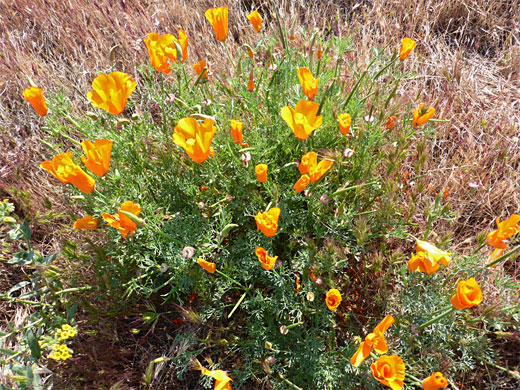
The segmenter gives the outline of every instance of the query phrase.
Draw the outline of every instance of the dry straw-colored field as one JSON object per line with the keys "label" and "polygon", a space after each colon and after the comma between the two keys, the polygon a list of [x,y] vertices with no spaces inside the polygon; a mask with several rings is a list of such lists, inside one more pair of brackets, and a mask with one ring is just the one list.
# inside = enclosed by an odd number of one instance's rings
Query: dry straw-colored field
{"label": "dry straw-colored field", "polygon": [[[428,145],[426,172],[428,194],[435,194],[448,188],[448,202],[456,214],[456,222],[439,222],[435,229],[438,235],[452,233],[452,249],[462,252],[475,242],[475,234],[493,227],[496,217],[520,213],[520,2],[513,0],[428,0],[406,1],[396,0],[350,1],[330,0],[312,1],[274,1],[284,15],[286,27],[296,32],[296,41],[305,51],[309,44],[299,32],[301,26],[321,29],[325,40],[328,34],[351,35],[358,51],[348,54],[348,60],[360,65],[368,62],[374,45],[397,44],[402,36],[410,36],[419,42],[415,54],[408,63],[418,74],[412,81],[402,84],[393,102],[394,110],[416,101],[427,101],[436,108],[436,118],[447,121],[436,124],[436,141]],[[164,33],[183,28],[190,38],[190,63],[206,58],[215,74],[230,68],[226,58],[215,57],[215,39],[208,39],[209,26],[203,15],[205,10],[215,5],[215,1],[103,0],[0,0],[0,198],[10,198],[22,218],[32,218],[37,245],[50,251],[58,249],[63,232],[59,223],[48,223],[49,211],[45,205],[47,198],[54,206],[52,212],[66,224],[67,201],[61,198],[59,187],[50,186],[48,175],[43,175],[38,166],[45,158],[46,149],[39,140],[46,138],[46,131],[22,97],[22,92],[32,79],[47,95],[63,90],[79,113],[90,108],[85,96],[95,75],[104,70],[111,69],[137,75],[136,68],[148,60],[143,38],[150,31]],[[222,0],[217,5],[230,7],[231,50],[238,50],[253,39],[245,16],[254,4],[266,14],[267,30],[276,30],[275,22],[268,15],[269,1]],[[109,375],[114,384],[118,379],[140,380],[142,363],[127,356],[120,369],[109,366]],[[23,310],[0,304],[0,320],[14,319],[21,322]],[[5,266],[0,261],[0,290],[17,283],[17,276],[7,276]],[[414,222],[423,230],[425,222],[419,200]],[[345,67],[344,76],[347,83],[355,82]],[[518,278],[519,268],[517,263],[510,271]],[[137,367],[134,374],[122,373],[133,366]]]}

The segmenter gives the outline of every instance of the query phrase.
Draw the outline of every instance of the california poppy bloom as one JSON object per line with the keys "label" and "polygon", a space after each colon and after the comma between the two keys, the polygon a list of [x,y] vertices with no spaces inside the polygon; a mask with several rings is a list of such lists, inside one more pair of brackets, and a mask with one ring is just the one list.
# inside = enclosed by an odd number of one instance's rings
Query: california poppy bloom
{"label": "california poppy bloom", "polygon": [[272,257],[268,255],[266,250],[262,247],[256,247],[255,252],[255,253],[259,260],[263,268],[268,271],[274,268],[278,256],[276,256]]}
{"label": "california poppy bloom", "polygon": [[325,301],[328,308],[332,311],[336,311],[338,307],[341,303],[342,299],[340,292],[336,289],[331,289],[327,292],[326,296]]}
{"label": "california poppy bloom", "polygon": [[212,262],[209,262],[205,260],[202,258],[198,258],[197,261],[198,264],[205,270],[210,273],[215,273],[216,269],[216,264]]}
{"label": "california poppy bloom", "polygon": [[409,38],[403,38],[401,41],[401,46],[399,56],[400,60],[402,61],[407,58],[416,46],[417,43],[413,40]]}
{"label": "california poppy bloom", "polygon": [[213,371],[207,370],[208,369],[201,367],[201,371],[203,375],[209,376],[215,379],[215,383],[214,390],[232,390],[231,385],[229,382],[233,380],[228,376],[228,375],[226,371],[220,370],[211,370]]}
{"label": "california poppy bloom", "polygon": [[257,229],[261,231],[264,235],[268,237],[272,237],[276,234],[278,227],[278,222],[281,210],[276,207],[274,207],[263,213],[259,212],[255,217],[255,221],[257,225]]}
{"label": "california poppy bloom", "polygon": [[48,113],[48,109],[45,100],[42,89],[34,86],[28,88],[24,90],[23,95],[24,97],[31,105],[40,116],[44,116]]}
{"label": "california poppy bloom", "polygon": [[248,90],[249,92],[253,92],[255,88],[254,78],[254,74],[253,70],[251,70],[249,76],[248,86]]}
{"label": "california poppy bloom", "polygon": [[243,125],[241,121],[231,120],[231,133],[233,140],[235,144],[239,144],[243,142],[243,132],[242,134]]}
{"label": "california poppy bloom", "polygon": [[100,221],[96,218],[90,215],[85,215],[87,216],[78,219],[74,222],[73,227],[75,229],[95,230],[98,226]]}
{"label": "california poppy bloom", "polygon": [[501,256],[508,245],[503,241],[520,232],[520,228],[519,224],[520,220],[520,215],[514,214],[511,217],[504,221],[500,222],[500,218],[497,218],[497,229],[493,231],[488,234],[486,240],[487,244],[495,248],[495,249],[491,256],[490,255],[490,260],[493,260]]}
{"label": "california poppy bloom", "polygon": [[426,108],[424,104],[425,103],[421,103],[418,108],[417,108],[412,112],[413,116],[413,120],[412,123],[415,127],[423,125],[431,119],[435,113],[435,109],[432,107]]}
{"label": "california poppy bloom", "polygon": [[45,161],[40,164],[40,167],[48,172],[65,184],[71,184],[83,192],[88,194],[94,191],[95,187],[95,180],[77,165],[72,161],[72,152],[65,153],[59,154],[53,157],[52,161]]}
{"label": "california poppy bloom", "polygon": [[389,327],[394,323],[394,319],[392,315],[387,315],[374,329],[374,330],[365,337],[365,341],[362,342],[359,347],[355,354],[351,357],[350,361],[353,366],[357,367],[370,355],[372,348],[379,354],[383,354],[389,351],[384,336],[384,334]]}
{"label": "california poppy bloom", "polygon": [[435,390],[442,389],[447,387],[448,383],[446,379],[441,372],[435,372],[430,376],[423,381],[423,389],[426,390]]}
{"label": "california poppy bloom", "polygon": [[304,174],[308,173],[311,182],[315,182],[319,180],[330,168],[333,164],[333,161],[327,160],[322,160],[318,165],[317,160],[317,156],[315,152],[310,152],[303,156],[299,168],[300,173]]}
{"label": "california poppy bloom", "polygon": [[193,118],[189,117],[180,120],[178,124],[174,129],[173,142],[183,148],[192,160],[198,163],[204,162],[209,156],[211,151],[210,148],[216,129],[214,125],[214,121],[207,117],[201,125]]}
{"label": "california poppy bloom", "polygon": [[263,20],[259,13],[255,10],[256,11],[251,12],[247,17],[253,26],[256,31],[259,32],[261,31],[262,25]]}
{"label": "california poppy bloom", "polygon": [[103,109],[114,115],[120,114],[124,109],[127,101],[129,97],[136,88],[136,82],[128,75],[122,72],[114,72],[109,75],[101,74],[95,78],[92,84],[93,91],[87,92],[87,97],[93,106]]}
{"label": "california poppy bloom", "polygon": [[115,228],[120,231],[123,238],[126,238],[129,234],[134,232],[137,228],[137,224],[130,218],[126,215],[121,212],[122,211],[132,214],[136,217],[138,217],[141,211],[141,209],[139,205],[131,201],[127,201],[120,205],[122,206],[118,209],[118,213],[113,215],[106,213],[102,214],[103,219],[111,226]]}
{"label": "california poppy bloom", "polygon": [[85,155],[81,158],[83,163],[90,171],[98,176],[103,177],[108,172],[110,161],[113,142],[105,139],[97,139],[93,144],[88,140],[82,141],[81,145]]}
{"label": "california poppy bloom", "polygon": [[294,109],[291,107],[286,106],[281,109],[281,115],[283,119],[293,131],[295,136],[303,141],[309,136],[311,132],[318,128],[322,123],[323,117],[316,115],[320,106],[313,101],[300,100]]}
{"label": "california poppy bloom", "polygon": [[460,310],[478,305],[482,302],[483,298],[480,288],[473,277],[465,281],[460,281],[457,286],[457,292],[452,296],[451,301],[452,305],[457,309]]}
{"label": "california poppy bloom", "polygon": [[263,183],[267,182],[267,175],[268,165],[266,164],[259,164],[255,166],[255,172],[257,176],[257,181]]}
{"label": "california poppy bloom", "polygon": [[381,383],[389,387],[393,390],[399,390],[404,387],[405,367],[404,363],[400,357],[396,355],[382,355],[376,362],[371,365],[371,371],[374,378]]}
{"label": "california poppy bloom", "polygon": [[228,33],[228,7],[221,7],[209,9],[205,12],[205,16],[211,24],[213,28],[216,35],[217,40],[223,42],[227,39]]}
{"label": "california poppy bloom", "polygon": [[175,44],[176,38],[171,34],[165,34],[160,36],[156,33],[151,32],[144,39],[144,41],[148,50],[151,64],[157,71],[167,74],[171,72],[169,61],[176,63],[177,61],[177,52]]}
{"label": "california poppy bloom", "polygon": [[340,114],[338,117],[338,121],[341,134],[346,135],[350,134],[351,118],[351,116],[347,113],[343,113],[345,114]]}
{"label": "california poppy bloom", "polygon": [[296,193],[301,193],[307,186],[310,182],[310,179],[308,175],[306,174],[305,174],[300,177],[300,179],[295,183],[294,187],[293,187]]}
{"label": "california poppy bloom", "polygon": [[412,256],[408,263],[409,270],[414,271],[424,272],[431,274],[437,271],[440,267],[438,263],[447,266],[451,260],[451,253],[444,251],[425,241],[418,241],[416,247],[417,254]]}
{"label": "california poppy bloom", "polygon": [[209,78],[205,60],[201,60],[198,64],[194,64],[192,65],[197,74],[198,75],[200,75],[204,70],[204,74],[201,77],[201,79],[209,79]]}
{"label": "california poppy bloom", "polygon": [[389,130],[395,126],[395,122],[397,121],[397,117],[396,116],[393,116],[389,117],[385,126],[385,129]]}
{"label": "california poppy bloom", "polygon": [[311,100],[316,96],[318,87],[319,78],[315,79],[312,74],[309,68],[305,67],[297,69],[297,73],[300,84],[305,95]]}

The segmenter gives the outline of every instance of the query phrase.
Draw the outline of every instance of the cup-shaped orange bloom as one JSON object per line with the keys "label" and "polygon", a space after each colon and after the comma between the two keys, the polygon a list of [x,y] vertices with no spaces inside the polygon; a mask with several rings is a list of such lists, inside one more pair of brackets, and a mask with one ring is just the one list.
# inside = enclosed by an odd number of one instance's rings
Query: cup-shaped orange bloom
{"label": "cup-shaped orange bloom", "polygon": [[338,121],[341,134],[346,135],[350,134],[351,120],[351,115],[347,113],[343,113],[345,114],[340,114],[338,117]]}
{"label": "cup-shaped orange bloom", "polygon": [[48,112],[48,110],[43,93],[41,89],[37,87],[30,87],[25,89],[23,93],[24,98],[28,101],[40,116],[45,116]]}
{"label": "cup-shaped orange bloom", "polygon": [[75,229],[95,230],[98,226],[100,221],[96,218],[90,215],[85,215],[87,216],[78,219],[74,222],[73,227]]}
{"label": "cup-shaped orange bloom", "polygon": [[409,270],[414,271],[424,272],[431,274],[435,272],[440,268],[439,263],[445,266],[447,266],[451,260],[451,253],[444,251],[425,241],[418,241],[416,247],[417,255],[412,255],[412,257],[408,263]]}
{"label": "cup-shaped orange bloom", "polygon": [[312,101],[300,100],[297,104],[295,109],[287,106],[282,108],[281,115],[284,120],[293,131],[296,137],[304,141],[309,136],[311,132],[318,128],[322,124],[323,116],[316,116],[319,108],[318,104]]}
{"label": "cup-shaped orange bloom", "polygon": [[243,130],[243,125],[241,121],[231,120],[231,133],[233,140],[235,144],[239,144],[243,142],[243,135],[242,128]]}
{"label": "cup-shaped orange bloom", "polygon": [[300,179],[295,183],[294,187],[293,187],[296,192],[297,193],[301,193],[307,186],[310,182],[310,178],[309,175],[305,174],[300,177]]}
{"label": "cup-shaped orange bloom", "polygon": [[183,148],[192,160],[198,163],[204,162],[209,156],[211,151],[210,149],[213,138],[216,131],[213,120],[207,117],[201,125],[195,119],[188,117],[180,120],[178,124],[174,129],[173,142]]}
{"label": "cup-shaped orange bloom", "polygon": [[325,301],[328,308],[332,311],[336,311],[338,307],[341,303],[342,299],[340,292],[336,289],[331,289],[327,292],[326,296]]}
{"label": "cup-shaped orange bloom", "polygon": [[82,161],[84,164],[90,171],[98,176],[103,177],[108,172],[110,161],[113,142],[105,139],[95,140],[94,145],[90,140],[86,140],[81,143],[85,156],[82,156]]}
{"label": "cup-shaped orange bloom", "polygon": [[259,260],[263,268],[268,271],[274,268],[278,256],[276,256],[272,257],[268,255],[266,250],[262,247],[256,247],[255,252],[255,253]]}
{"label": "cup-shaped orange bloom", "polygon": [[275,207],[268,210],[268,211],[261,213],[260,211],[255,217],[255,221],[257,225],[257,229],[261,231],[264,235],[268,237],[272,237],[276,234],[278,227],[278,222],[281,210]]}
{"label": "cup-shaped orange bloom", "polygon": [[404,387],[405,367],[404,363],[400,357],[396,355],[384,355],[371,365],[371,370],[372,374],[376,380],[394,390],[399,390]]}
{"label": "cup-shaped orange bloom", "polygon": [[350,361],[353,366],[357,367],[370,355],[372,348],[379,354],[384,354],[389,350],[384,337],[384,334],[389,327],[394,323],[394,319],[392,315],[387,315],[374,329],[374,330],[365,337],[365,341],[361,343],[358,349],[352,357]]}
{"label": "cup-shaped orange bloom", "polygon": [[153,32],[148,34],[144,41],[147,47],[149,54],[151,65],[158,71],[167,74],[171,72],[169,61],[176,63],[177,61],[177,52],[175,44],[176,38],[171,34],[165,34],[161,36]]}
{"label": "cup-shaped orange bloom", "polygon": [[473,277],[465,281],[460,281],[457,286],[457,292],[452,296],[451,301],[452,305],[457,309],[460,310],[478,305],[482,302],[483,298],[480,288]]}
{"label": "cup-shaped orange bloom", "polygon": [[262,183],[267,182],[267,177],[268,165],[266,164],[259,164],[255,166],[255,172],[257,176],[257,181],[261,182]]}
{"label": "cup-shaped orange bloom", "polygon": [[495,249],[490,258],[490,260],[496,259],[501,256],[504,251],[507,247],[507,243],[503,242],[503,241],[520,232],[520,228],[519,224],[520,220],[520,215],[514,214],[509,218],[501,222],[500,223],[500,218],[497,218],[497,229],[489,233],[486,238],[487,244],[495,248]]}
{"label": "cup-shaped orange bloom", "polygon": [[215,32],[217,40],[223,42],[227,39],[228,33],[228,7],[220,7],[216,8],[209,9],[205,12],[205,16],[211,24]]}
{"label": "cup-shaped orange bloom", "polygon": [[417,43],[413,40],[409,38],[403,38],[401,41],[401,46],[399,56],[401,61],[402,61],[407,58],[416,46]]}
{"label": "cup-shaped orange bloom", "polygon": [[329,160],[322,160],[318,165],[317,160],[317,154],[314,152],[309,152],[302,157],[300,164],[298,168],[301,174],[309,174],[310,182],[316,182],[330,169],[333,164],[333,162]]}
{"label": "cup-shaped orange bloom", "polygon": [[231,385],[229,382],[233,380],[228,376],[228,375],[226,371],[220,370],[214,370],[210,371],[205,368],[201,368],[202,375],[206,375],[214,378],[215,379],[215,383],[214,390],[232,390]]}
{"label": "cup-shaped orange bloom", "polygon": [[215,273],[216,269],[216,264],[212,262],[209,262],[205,260],[202,258],[198,258],[197,261],[198,264],[205,270],[210,273]]}
{"label": "cup-shaped orange bloom", "polygon": [[413,126],[420,126],[424,124],[430,120],[433,116],[435,113],[435,109],[432,107],[426,108],[426,106],[422,103],[421,103],[418,108],[417,108],[412,112],[413,116],[413,120],[412,122]]}
{"label": "cup-shaped orange bloom", "polygon": [[194,64],[192,65],[197,74],[198,75],[200,75],[204,70],[204,74],[200,77],[203,79],[209,79],[206,62],[204,60],[200,60],[198,64]]}
{"label": "cup-shaped orange bloom", "polygon": [[136,87],[136,82],[128,74],[121,72],[114,72],[109,75],[101,74],[95,78],[92,84],[93,91],[87,92],[87,97],[93,106],[103,109],[114,115],[120,114],[124,109],[128,99]]}
{"label": "cup-shaped orange bloom", "polygon": [[426,390],[435,390],[442,389],[447,387],[448,383],[446,379],[441,372],[435,372],[430,376],[423,381],[423,389]]}
{"label": "cup-shaped orange bloom", "polygon": [[300,84],[305,95],[311,100],[316,96],[318,87],[319,78],[315,79],[312,74],[309,68],[305,67],[297,69],[297,73]]}
{"label": "cup-shaped orange bloom", "polygon": [[95,189],[95,180],[77,165],[72,161],[72,152],[55,155],[52,161],[45,161],[40,164],[40,167],[47,171],[63,183],[67,184],[71,184],[83,192],[89,194]]}
{"label": "cup-shaped orange bloom", "polygon": [[103,213],[102,216],[107,223],[121,232],[123,238],[126,238],[129,234],[134,232],[137,228],[137,224],[133,221],[127,216],[120,212],[124,211],[138,217],[141,211],[141,209],[139,205],[131,201],[125,201],[120,207],[117,214],[112,215],[107,213]]}
{"label": "cup-shaped orange bloom", "polygon": [[300,174],[307,174],[310,172],[311,162],[315,164],[317,160],[317,156],[315,152],[309,152],[303,156],[298,167]]}
{"label": "cup-shaped orange bloom", "polygon": [[261,31],[262,25],[263,20],[259,13],[255,10],[256,11],[251,12],[247,17],[253,26],[256,31],[259,32]]}

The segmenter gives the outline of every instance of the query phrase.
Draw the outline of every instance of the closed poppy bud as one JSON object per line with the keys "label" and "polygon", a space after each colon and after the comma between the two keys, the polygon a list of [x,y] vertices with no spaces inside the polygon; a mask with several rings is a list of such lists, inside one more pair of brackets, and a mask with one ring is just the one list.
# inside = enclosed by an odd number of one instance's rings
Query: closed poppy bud
{"label": "closed poppy bud", "polygon": [[209,9],[205,12],[205,16],[211,24],[213,28],[216,35],[217,40],[223,42],[227,39],[228,33],[228,7],[221,7]]}
{"label": "closed poppy bud", "polygon": [[77,165],[72,161],[72,152],[59,154],[53,157],[52,161],[45,161],[40,164],[40,167],[51,174],[63,183],[67,184],[71,184],[83,192],[88,194],[94,191],[95,187],[95,180]]}
{"label": "closed poppy bud", "polygon": [[249,75],[248,88],[249,93],[250,92],[253,92],[255,88],[255,85],[253,77],[254,76],[253,71],[252,69]]}
{"label": "closed poppy bud", "polygon": [[441,372],[435,372],[430,376],[423,381],[423,389],[426,390],[435,390],[442,389],[447,387],[448,383],[446,379],[442,374]]}
{"label": "closed poppy bud", "polygon": [[413,126],[420,126],[424,124],[430,120],[428,119],[431,119],[435,113],[435,109],[432,107],[426,108],[424,104],[425,103],[421,103],[419,107],[414,110],[413,109],[412,115],[413,113],[413,120],[412,122]]}
{"label": "closed poppy bud", "polygon": [[198,258],[197,261],[198,264],[205,270],[210,273],[215,273],[216,269],[216,264],[212,262],[209,262],[205,260],[202,258]]}
{"label": "closed poppy bud", "polygon": [[242,143],[243,139],[243,134],[242,132],[243,126],[242,122],[234,120],[231,120],[231,132],[233,140],[235,144],[239,144]]}
{"label": "closed poppy bud", "polygon": [[482,302],[483,298],[480,288],[473,277],[465,281],[460,281],[457,286],[457,292],[452,296],[451,301],[452,305],[457,309],[460,310],[478,305]]}
{"label": "closed poppy bud", "polygon": [[255,253],[259,260],[263,268],[268,271],[274,268],[278,256],[276,256],[272,257],[268,255],[266,250],[264,248],[260,247],[256,247],[255,252]]}
{"label": "closed poppy bud", "polygon": [[111,226],[115,228],[121,232],[123,238],[126,238],[129,234],[134,232],[137,228],[137,224],[130,218],[126,215],[121,212],[123,211],[129,213],[136,217],[138,217],[141,211],[141,209],[139,205],[131,201],[125,201],[120,207],[117,214],[112,215],[107,213],[102,214],[103,219]]}
{"label": "closed poppy bud", "polygon": [[259,32],[261,31],[262,24],[263,20],[262,18],[256,10],[252,12],[247,16],[247,17],[253,26],[256,31]]}
{"label": "closed poppy bud", "polygon": [[401,41],[402,44],[400,50],[399,56],[401,61],[402,61],[407,58],[416,46],[417,43],[413,40],[409,38],[403,38]]}
{"label": "closed poppy bud", "polygon": [[43,93],[41,89],[37,87],[31,87],[24,90],[23,95],[26,100],[30,103],[37,113],[41,116],[45,116],[48,112],[48,110]]}
{"label": "closed poppy bud", "polygon": [[399,390],[404,387],[405,367],[404,363],[400,357],[396,355],[382,355],[376,362],[371,365],[371,370],[372,374],[376,380],[394,390]]}
{"label": "closed poppy bud", "polygon": [[325,301],[328,308],[333,311],[336,311],[338,306],[341,304],[342,298],[340,293],[339,290],[335,289],[331,289],[327,292]]}
{"label": "closed poppy bud", "polygon": [[85,156],[82,156],[82,161],[84,164],[90,171],[98,176],[103,177],[108,172],[110,161],[113,142],[105,139],[98,139],[93,144],[88,140],[83,141],[81,143]]}
{"label": "closed poppy bud", "polygon": [[303,67],[298,69],[297,73],[300,84],[305,95],[311,100],[316,96],[318,87],[319,78],[315,79],[309,68]]}
{"label": "closed poppy bud", "polygon": [[252,51],[249,47],[248,49],[248,56],[252,59],[254,58],[254,54],[253,49]]}
{"label": "closed poppy bud", "polygon": [[80,229],[93,230],[97,229],[97,228],[99,224],[99,220],[96,218],[90,215],[85,215],[87,216],[78,219],[74,222],[73,227],[75,229]]}
{"label": "closed poppy bud", "polygon": [[297,193],[301,193],[310,182],[310,179],[308,175],[306,174],[305,174],[300,177],[300,179],[295,183],[294,187],[293,187],[296,192]]}
{"label": "closed poppy bud", "polygon": [[207,80],[209,78],[207,70],[206,63],[204,60],[201,60],[198,64],[194,64],[192,65],[198,76],[199,75],[204,71],[204,73],[201,77],[202,79],[206,79]]}
{"label": "closed poppy bud", "polygon": [[281,210],[276,207],[268,210],[268,211],[261,213],[260,211],[255,217],[255,221],[257,225],[257,229],[261,231],[264,235],[268,237],[272,237],[276,234],[278,227],[278,222]]}
{"label": "closed poppy bud", "polygon": [[338,121],[341,134],[346,135],[350,133],[351,120],[351,116],[347,113],[343,113],[345,114],[340,114],[338,117]]}
{"label": "closed poppy bud", "polygon": [[128,75],[122,72],[114,72],[109,75],[101,74],[95,78],[92,84],[93,90],[87,93],[87,97],[93,106],[103,109],[114,115],[120,114],[124,110],[127,101],[129,97],[136,88],[136,82]]}
{"label": "closed poppy bud", "polygon": [[294,135],[299,139],[304,140],[309,136],[311,132],[318,128],[322,124],[323,116],[317,116],[319,106],[317,103],[310,101],[302,100],[297,103],[295,109],[287,106],[281,109],[281,115],[283,119],[293,131]]}
{"label": "closed poppy bud", "polygon": [[267,181],[267,172],[268,168],[267,164],[258,164],[257,166],[256,164],[255,170],[257,177],[257,181],[264,183]]}

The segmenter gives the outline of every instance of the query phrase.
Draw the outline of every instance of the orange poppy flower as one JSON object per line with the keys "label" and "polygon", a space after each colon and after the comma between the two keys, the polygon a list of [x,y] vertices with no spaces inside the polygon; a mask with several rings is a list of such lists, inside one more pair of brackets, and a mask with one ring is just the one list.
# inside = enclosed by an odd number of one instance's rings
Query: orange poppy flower
{"label": "orange poppy flower", "polygon": [[247,17],[253,26],[256,31],[259,32],[261,31],[262,25],[263,20],[259,13],[255,10],[256,11],[251,12]]}
{"label": "orange poppy flower", "polygon": [[307,186],[310,182],[310,179],[308,175],[307,174],[303,174],[300,178],[295,184],[294,187],[293,187],[296,192],[297,193],[301,193]]}
{"label": "orange poppy flower", "polygon": [[412,122],[413,126],[420,126],[424,124],[430,120],[433,116],[435,113],[435,109],[432,107],[426,108],[424,104],[425,103],[421,103],[418,108],[417,108],[412,112],[413,116],[413,120]]}
{"label": "orange poppy flower", "polygon": [[256,247],[255,252],[255,253],[259,260],[263,268],[268,271],[274,268],[278,256],[276,256],[272,257],[268,255],[266,250],[262,247]]}
{"label": "orange poppy flower", "polygon": [[452,305],[457,309],[460,310],[478,305],[482,302],[483,298],[480,288],[473,277],[465,281],[460,281],[457,286],[457,292],[452,296],[451,301]]}
{"label": "orange poppy flower", "polygon": [[198,264],[204,269],[208,272],[213,274],[216,270],[216,264],[212,262],[209,262],[205,260],[202,258],[198,258],[197,261]]}
{"label": "orange poppy flower", "polygon": [[255,172],[257,176],[257,181],[263,183],[267,182],[267,175],[268,165],[266,164],[259,164],[255,166]]}
{"label": "orange poppy flower", "polygon": [[180,120],[178,124],[174,129],[173,142],[183,148],[192,160],[198,163],[204,162],[209,156],[211,151],[210,149],[213,138],[216,131],[213,120],[207,117],[200,126],[195,119],[188,117]]}
{"label": "orange poppy flower", "polygon": [[339,126],[341,134],[346,135],[350,134],[351,118],[351,116],[347,113],[343,113],[345,114],[340,114],[338,117]]}
{"label": "orange poppy flower", "polygon": [[71,184],[83,192],[88,194],[94,191],[95,187],[95,180],[77,165],[72,161],[72,152],[59,154],[53,157],[52,161],[45,161],[40,164],[40,167],[51,174],[63,183],[67,184]]}
{"label": "orange poppy flower", "polygon": [[[194,64],[192,65],[197,74],[198,75],[200,75],[204,70],[204,73],[202,77],[200,78],[208,80],[209,79],[206,63],[204,60],[201,60],[198,64]],[[206,67],[206,70],[203,69],[205,69]]]}
{"label": "orange poppy flower", "polygon": [[255,217],[255,221],[257,225],[257,229],[261,231],[265,236],[269,237],[273,237],[277,232],[278,226],[278,222],[281,210],[275,207],[268,210],[268,211],[261,213],[260,211]]}
{"label": "orange poppy flower", "polygon": [[109,75],[101,74],[95,78],[92,84],[93,91],[87,92],[87,97],[93,106],[103,109],[114,115],[120,114],[124,109],[127,101],[129,97],[136,88],[136,82],[128,75],[122,72],[114,72]]}
{"label": "orange poppy flower", "polygon": [[310,152],[305,155],[302,158],[299,168],[300,173],[304,174],[308,173],[311,182],[315,182],[319,180],[331,167],[333,165],[333,161],[327,160],[322,160],[318,165],[317,160],[317,156],[315,152]]}
{"label": "orange poppy flower", "polygon": [[176,63],[177,61],[177,53],[175,44],[176,38],[171,34],[165,34],[160,36],[156,33],[151,32],[144,39],[144,41],[148,50],[151,64],[157,71],[167,74],[171,72],[169,61]]}
{"label": "orange poppy flower", "polygon": [[179,35],[179,39],[177,41],[181,47],[182,51],[182,62],[184,63],[186,60],[188,56],[188,43],[189,39],[184,30],[178,30]]}
{"label": "orange poppy flower", "polygon": [[75,229],[80,229],[93,230],[97,229],[97,228],[99,224],[99,220],[96,218],[90,215],[85,215],[87,216],[78,219],[74,222],[73,227]]}
{"label": "orange poppy flower", "polygon": [[297,75],[303,91],[306,96],[311,100],[316,96],[318,87],[319,78],[315,79],[312,74],[309,68],[305,67],[297,69]]}
{"label": "orange poppy flower", "polygon": [[404,387],[405,367],[404,363],[400,357],[396,355],[384,355],[371,365],[371,371],[374,378],[381,383],[389,387],[393,390],[399,390]]}
{"label": "orange poppy flower", "polygon": [[431,274],[437,271],[440,267],[438,263],[447,266],[451,260],[451,253],[441,250],[429,243],[424,241],[418,241],[416,247],[417,255],[412,255],[412,257],[408,263],[409,270],[413,271],[426,272],[427,274]]}
{"label": "orange poppy flower", "polygon": [[231,385],[229,382],[233,380],[228,376],[228,375],[226,371],[220,370],[211,370],[213,371],[207,370],[208,369],[202,367],[201,370],[202,374],[208,376],[212,377],[215,379],[215,383],[214,390],[232,390]]}
{"label": "orange poppy flower", "polygon": [[253,70],[251,70],[249,76],[248,86],[248,90],[249,92],[253,92],[255,88],[254,78],[254,74]]}
{"label": "orange poppy flower", "polygon": [[113,215],[106,213],[102,214],[103,219],[111,226],[115,228],[121,232],[123,238],[126,238],[129,234],[134,232],[137,228],[137,224],[133,221],[128,216],[123,214],[121,211],[124,211],[138,217],[141,211],[141,209],[139,205],[131,201],[127,201],[120,205],[122,206],[118,209],[118,213]]}
{"label": "orange poppy flower", "polygon": [[286,106],[281,109],[281,115],[283,119],[293,131],[295,136],[303,141],[309,136],[311,132],[318,128],[322,124],[323,116],[316,116],[319,108],[318,104],[312,101],[300,100],[294,109],[291,107]]}
{"label": "orange poppy flower", "polygon": [[403,38],[401,41],[402,44],[400,50],[399,57],[401,61],[402,61],[407,58],[416,46],[417,43],[413,40],[409,38]]}
{"label": "orange poppy flower", "polygon": [[430,376],[423,381],[423,389],[426,390],[435,390],[442,389],[447,387],[448,383],[446,379],[441,372],[435,372]]}
{"label": "orange poppy flower", "polygon": [[396,116],[392,116],[390,117],[389,117],[385,126],[386,129],[388,130],[394,127],[395,125],[396,120],[397,122],[397,118]]}
{"label": "orange poppy flower", "polygon": [[387,315],[374,329],[374,330],[365,337],[365,341],[361,343],[358,349],[355,353],[351,358],[350,361],[353,366],[357,367],[370,355],[372,348],[379,354],[384,354],[389,350],[384,337],[384,334],[389,327],[394,323],[394,319],[392,315]]}
{"label": "orange poppy flower", "polygon": [[24,97],[31,105],[40,116],[44,116],[48,113],[48,109],[45,100],[42,89],[35,87],[31,87],[24,90],[23,95]]}
{"label": "orange poppy flower", "polygon": [[83,163],[90,171],[98,176],[103,177],[108,172],[110,161],[113,142],[105,139],[97,139],[94,144],[88,140],[86,140],[81,143],[85,156],[81,157]]}
{"label": "orange poppy flower", "polygon": [[514,214],[511,217],[504,221],[500,222],[500,218],[497,218],[497,229],[489,233],[486,238],[487,244],[495,248],[494,252],[490,255],[490,260],[493,260],[501,256],[508,245],[503,241],[520,232],[520,228],[519,224],[520,220],[520,215]]}
{"label": "orange poppy flower", "polygon": [[342,298],[340,293],[339,290],[335,289],[331,289],[327,292],[326,296],[325,301],[328,308],[332,311],[336,311],[338,306],[341,304]]}
{"label": "orange poppy flower", "polygon": [[243,132],[242,134],[243,125],[241,121],[231,120],[231,132],[233,140],[235,144],[239,144],[243,142]]}
{"label": "orange poppy flower", "polygon": [[228,7],[221,7],[209,9],[205,12],[205,16],[211,24],[213,28],[216,35],[217,40],[223,42],[227,39],[228,33]]}

